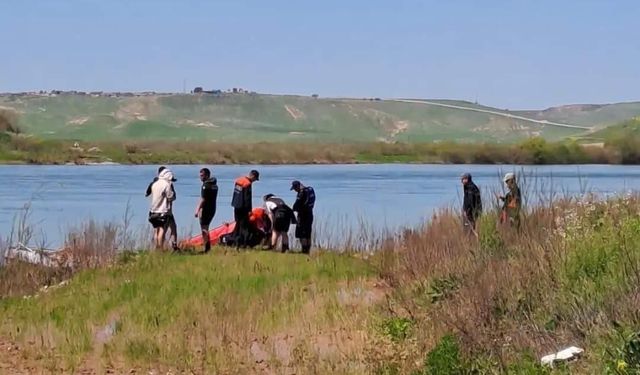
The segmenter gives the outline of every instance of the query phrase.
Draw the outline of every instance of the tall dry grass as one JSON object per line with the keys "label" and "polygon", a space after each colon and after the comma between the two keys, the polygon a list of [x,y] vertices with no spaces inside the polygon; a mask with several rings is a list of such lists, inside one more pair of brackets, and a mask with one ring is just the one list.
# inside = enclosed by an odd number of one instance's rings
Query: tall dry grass
{"label": "tall dry grass", "polygon": [[[640,235],[640,197],[626,196],[606,201],[566,198],[530,208],[524,215],[521,230],[496,224],[497,215],[491,212],[483,218],[478,228],[479,238],[465,234],[457,214],[451,211],[441,211],[423,228],[405,232],[386,242],[379,259],[380,275],[395,288],[394,303],[390,316],[409,318],[415,326],[415,336],[423,354],[432,350],[444,335],[453,334],[458,340],[471,368],[479,362],[496,373],[507,372],[528,352],[536,358],[571,345],[587,347],[587,358],[574,367],[580,374],[604,371],[603,364],[615,360],[604,352],[619,343],[619,332],[637,329],[640,322]],[[408,370],[418,358],[411,358],[397,365]]]}

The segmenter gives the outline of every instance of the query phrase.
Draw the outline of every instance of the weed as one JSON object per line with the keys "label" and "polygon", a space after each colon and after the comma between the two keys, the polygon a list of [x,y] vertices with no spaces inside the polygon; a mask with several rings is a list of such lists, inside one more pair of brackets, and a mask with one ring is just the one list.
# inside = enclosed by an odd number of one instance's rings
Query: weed
{"label": "weed", "polygon": [[449,334],[442,337],[431,351],[427,355],[425,363],[425,369],[422,373],[426,375],[449,375],[462,374],[463,370],[463,364],[460,355],[460,349],[455,337]]}
{"label": "weed", "polygon": [[382,325],[383,332],[393,340],[396,341],[401,341],[405,339],[409,336],[412,326],[412,322],[409,318],[405,318],[393,317],[395,318],[390,318],[384,321]]}

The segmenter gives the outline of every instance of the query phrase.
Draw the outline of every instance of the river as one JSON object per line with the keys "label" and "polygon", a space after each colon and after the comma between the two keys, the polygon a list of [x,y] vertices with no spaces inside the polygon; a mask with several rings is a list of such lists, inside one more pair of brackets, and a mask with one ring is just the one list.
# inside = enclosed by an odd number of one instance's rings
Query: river
{"label": "river", "polygon": [[[552,196],[577,195],[587,192],[602,194],[627,193],[640,184],[640,167],[599,165],[563,166],[417,165],[387,164],[383,165],[253,166],[209,166],[219,184],[218,210],[213,225],[232,220],[233,215],[230,200],[234,179],[254,168],[260,170],[261,178],[254,186],[254,205],[260,204],[263,194],[274,193],[292,204],[295,194],[289,190],[291,180],[298,179],[314,188],[317,196],[316,213],[319,237],[326,239],[348,233],[380,233],[384,227],[391,230],[406,226],[415,226],[428,219],[436,209],[446,207],[458,209],[461,203],[461,189],[459,177],[463,172],[470,172],[483,193],[486,207],[494,191],[501,188],[501,175],[506,172],[516,171],[530,204]],[[134,226],[144,231],[147,227],[148,200],[144,196],[144,191],[156,172],[158,166],[143,166],[102,165],[98,166],[0,166],[0,236],[6,239],[25,205],[30,205],[29,222],[36,230],[34,241],[52,247],[59,245],[69,229],[89,220],[122,222],[127,211]],[[197,221],[192,215],[199,196],[198,165],[170,165],[178,180],[175,184],[178,198],[173,208],[182,238],[197,231]]]}

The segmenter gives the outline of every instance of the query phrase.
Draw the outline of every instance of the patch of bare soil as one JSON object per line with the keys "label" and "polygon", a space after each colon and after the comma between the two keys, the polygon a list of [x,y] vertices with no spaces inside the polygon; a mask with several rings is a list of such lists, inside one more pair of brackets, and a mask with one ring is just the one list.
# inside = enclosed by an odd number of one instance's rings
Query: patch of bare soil
{"label": "patch of bare soil", "polygon": [[304,112],[293,106],[289,105],[285,105],[284,107],[285,109],[291,117],[295,120],[303,119],[306,117],[304,113]]}
{"label": "patch of bare soil", "polygon": [[69,121],[68,122],[69,125],[82,125],[88,121],[89,121],[90,117],[86,116],[81,116],[83,117],[78,117],[73,119]]}
{"label": "patch of bare soil", "polygon": [[136,120],[140,120],[142,121],[146,120],[157,111],[158,107],[157,98],[153,97],[140,97],[138,98],[126,100],[123,104],[113,115],[119,122],[128,122]]}

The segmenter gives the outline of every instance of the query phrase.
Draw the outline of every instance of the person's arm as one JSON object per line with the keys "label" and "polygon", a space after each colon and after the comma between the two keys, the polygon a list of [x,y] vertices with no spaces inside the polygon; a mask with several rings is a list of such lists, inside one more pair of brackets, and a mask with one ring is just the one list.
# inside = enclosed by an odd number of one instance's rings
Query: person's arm
{"label": "person's arm", "polygon": [[204,201],[203,197],[202,199],[201,197],[196,207],[195,213],[194,215],[196,218],[199,217],[201,212]]}
{"label": "person's arm", "polygon": [[272,224],[274,223],[274,219],[272,210],[271,209],[268,204],[268,202],[265,202],[264,208],[268,218]]}
{"label": "person's arm", "polygon": [[474,192],[474,199],[475,197],[474,206],[474,210],[475,210],[474,214],[479,216],[482,212],[482,205],[481,194],[479,189],[476,189]]}
{"label": "person's arm", "polygon": [[168,201],[171,202],[175,200],[175,191],[172,184],[170,184],[165,190],[165,195]]}

